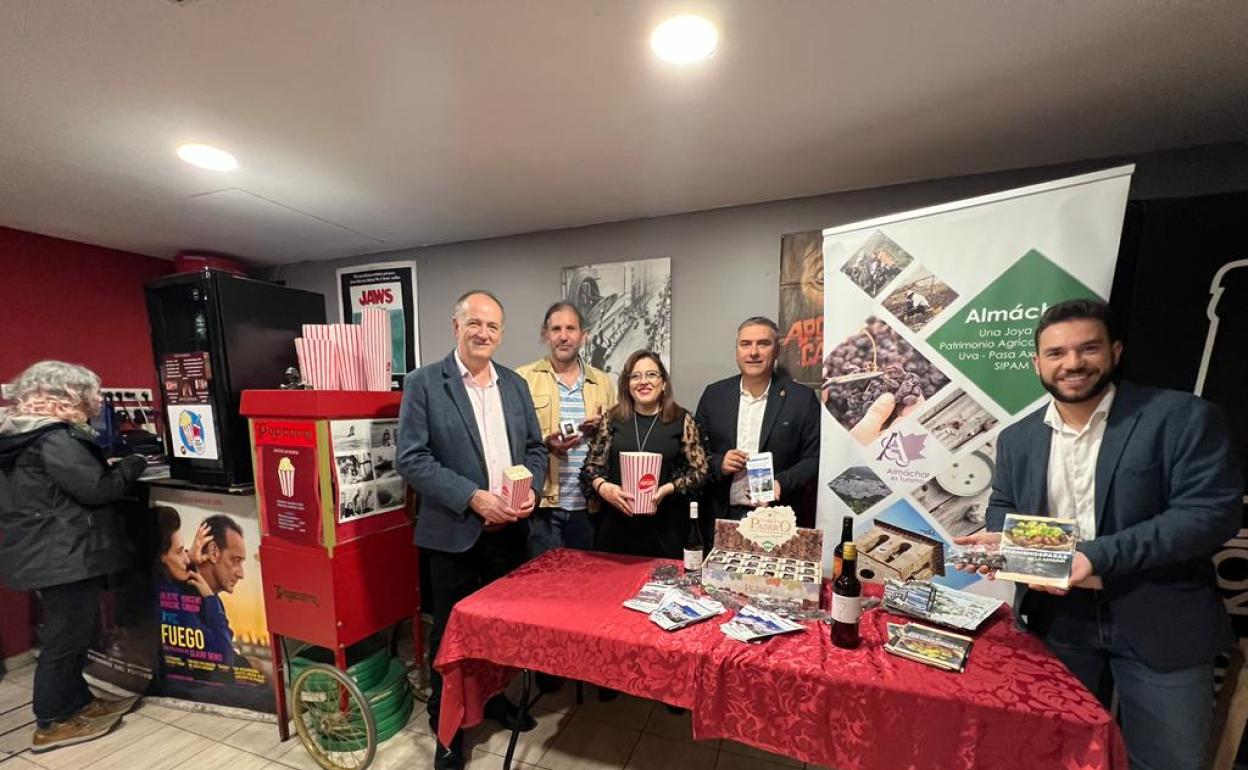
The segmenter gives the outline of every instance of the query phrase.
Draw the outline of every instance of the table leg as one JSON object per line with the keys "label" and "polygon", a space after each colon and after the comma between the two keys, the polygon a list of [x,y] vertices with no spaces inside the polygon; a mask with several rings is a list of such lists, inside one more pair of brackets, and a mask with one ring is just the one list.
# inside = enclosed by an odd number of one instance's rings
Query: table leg
{"label": "table leg", "polygon": [[283,742],[290,738],[289,720],[286,698],[285,663],[283,649],[282,637],[277,634],[270,634],[271,659],[273,664],[276,707],[276,714],[278,722],[279,738]]}
{"label": "table leg", "polygon": [[522,669],[522,680],[523,684],[519,707],[519,714],[512,732],[504,760],[503,770],[510,770],[515,748],[517,743],[521,725],[525,720],[528,710],[532,687],[533,679],[532,671],[528,669]]}

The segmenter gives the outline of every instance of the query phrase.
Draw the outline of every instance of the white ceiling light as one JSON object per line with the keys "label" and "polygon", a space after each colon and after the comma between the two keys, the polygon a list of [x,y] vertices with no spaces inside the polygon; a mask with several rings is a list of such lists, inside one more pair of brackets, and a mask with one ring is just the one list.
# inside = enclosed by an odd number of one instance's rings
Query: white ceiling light
{"label": "white ceiling light", "polygon": [[688,64],[708,57],[715,51],[718,40],[718,32],[712,23],[701,16],[691,15],[682,15],[668,19],[655,28],[650,40],[652,49],[663,60],[677,64]]}
{"label": "white ceiling light", "polygon": [[238,168],[238,163],[233,155],[223,150],[203,144],[184,144],[178,148],[177,153],[180,158],[189,164],[212,171],[231,171]]}

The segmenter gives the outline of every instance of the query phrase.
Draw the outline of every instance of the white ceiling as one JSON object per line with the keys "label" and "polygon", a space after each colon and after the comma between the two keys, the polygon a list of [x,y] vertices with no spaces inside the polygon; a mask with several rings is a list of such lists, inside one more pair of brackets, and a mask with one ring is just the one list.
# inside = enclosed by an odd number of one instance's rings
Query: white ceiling
{"label": "white ceiling", "polygon": [[[1248,128],[1248,3],[1129,0],[740,0],[716,2],[634,2],[630,0],[137,0],[4,0],[0,5],[0,224],[167,258],[180,249],[217,250],[263,264],[317,259],[996,170],[1245,138]],[[711,60],[683,69],[660,63],[647,50],[649,29],[665,17],[690,10],[708,15],[721,29],[720,49]],[[174,157],[175,147],[190,140],[220,146],[237,155],[241,169],[227,175],[193,169]]]}

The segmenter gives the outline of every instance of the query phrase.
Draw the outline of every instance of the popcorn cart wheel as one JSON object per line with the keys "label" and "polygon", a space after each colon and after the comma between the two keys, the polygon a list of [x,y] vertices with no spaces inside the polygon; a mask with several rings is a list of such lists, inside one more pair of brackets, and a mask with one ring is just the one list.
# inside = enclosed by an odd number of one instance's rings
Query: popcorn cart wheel
{"label": "popcorn cart wheel", "polygon": [[370,703],[350,676],[334,666],[311,662],[294,680],[291,691],[294,725],[299,739],[312,758],[325,770],[364,770],[372,763],[378,743],[377,725]]}

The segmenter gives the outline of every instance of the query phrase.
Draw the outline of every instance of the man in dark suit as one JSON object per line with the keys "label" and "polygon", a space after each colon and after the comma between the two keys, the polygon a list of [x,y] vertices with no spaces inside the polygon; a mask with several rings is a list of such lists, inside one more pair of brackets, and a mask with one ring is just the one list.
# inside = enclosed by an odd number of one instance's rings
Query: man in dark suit
{"label": "man in dark suit", "polygon": [[1115,387],[1111,378],[1122,351],[1107,306],[1100,301],[1073,300],[1050,307],[1037,324],[1034,366],[1052,402],[1001,432],[988,516],[988,532],[956,540],[960,543],[999,543],[1004,517],[1010,511],[1078,519],[1081,534],[1072,568],[1071,589],[1018,585],[1014,607],[1022,623],[1040,636],[1073,673],[1108,707],[1116,686],[1120,718],[1132,768],[1175,770],[1203,768],[1210,723],[1214,656],[1233,642],[1226,611],[1216,591],[1212,554],[1239,529],[1243,486],[1223,419],[1216,407],[1192,395],[1122,383]]}
{"label": "man in dark suit", "polygon": [[[400,474],[421,495],[415,537],[429,568],[433,623],[429,641],[430,659],[434,660],[454,603],[519,565],[524,560],[528,532],[526,519],[532,512],[535,498],[532,490],[523,505],[512,506],[500,495],[506,467],[523,464],[533,475],[532,488],[541,490],[548,458],[527,385],[514,371],[492,363],[492,356],[502,338],[504,317],[501,302],[489,292],[478,290],[461,295],[455,306],[452,325],[457,342],[455,350],[440,362],[416,369],[405,377],[396,464]],[[434,766],[440,770],[464,767],[461,733],[447,747],[437,746]],[[486,714],[511,727],[518,718],[518,711],[499,694],[486,705]],[[431,725],[436,731],[441,695],[441,676],[434,670],[428,710]],[[531,729],[534,723],[529,716],[521,728]]]}
{"label": "man in dark suit", "polygon": [[814,391],[774,372],[778,348],[779,328],[766,317],[753,317],[744,321],[737,330],[736,361],[741,374],[710,384],[703,392],[696,410],[696,420],[706,440],[712,476],[704,494],[704,530],[711,536],[715,518],[741,519],[751,508],[744,470],[749,454],[772,452],[777,503],[793,506],[802,521],[813,520],[813,509],[808,511],[803,488],[817,475],[821,411]]}

